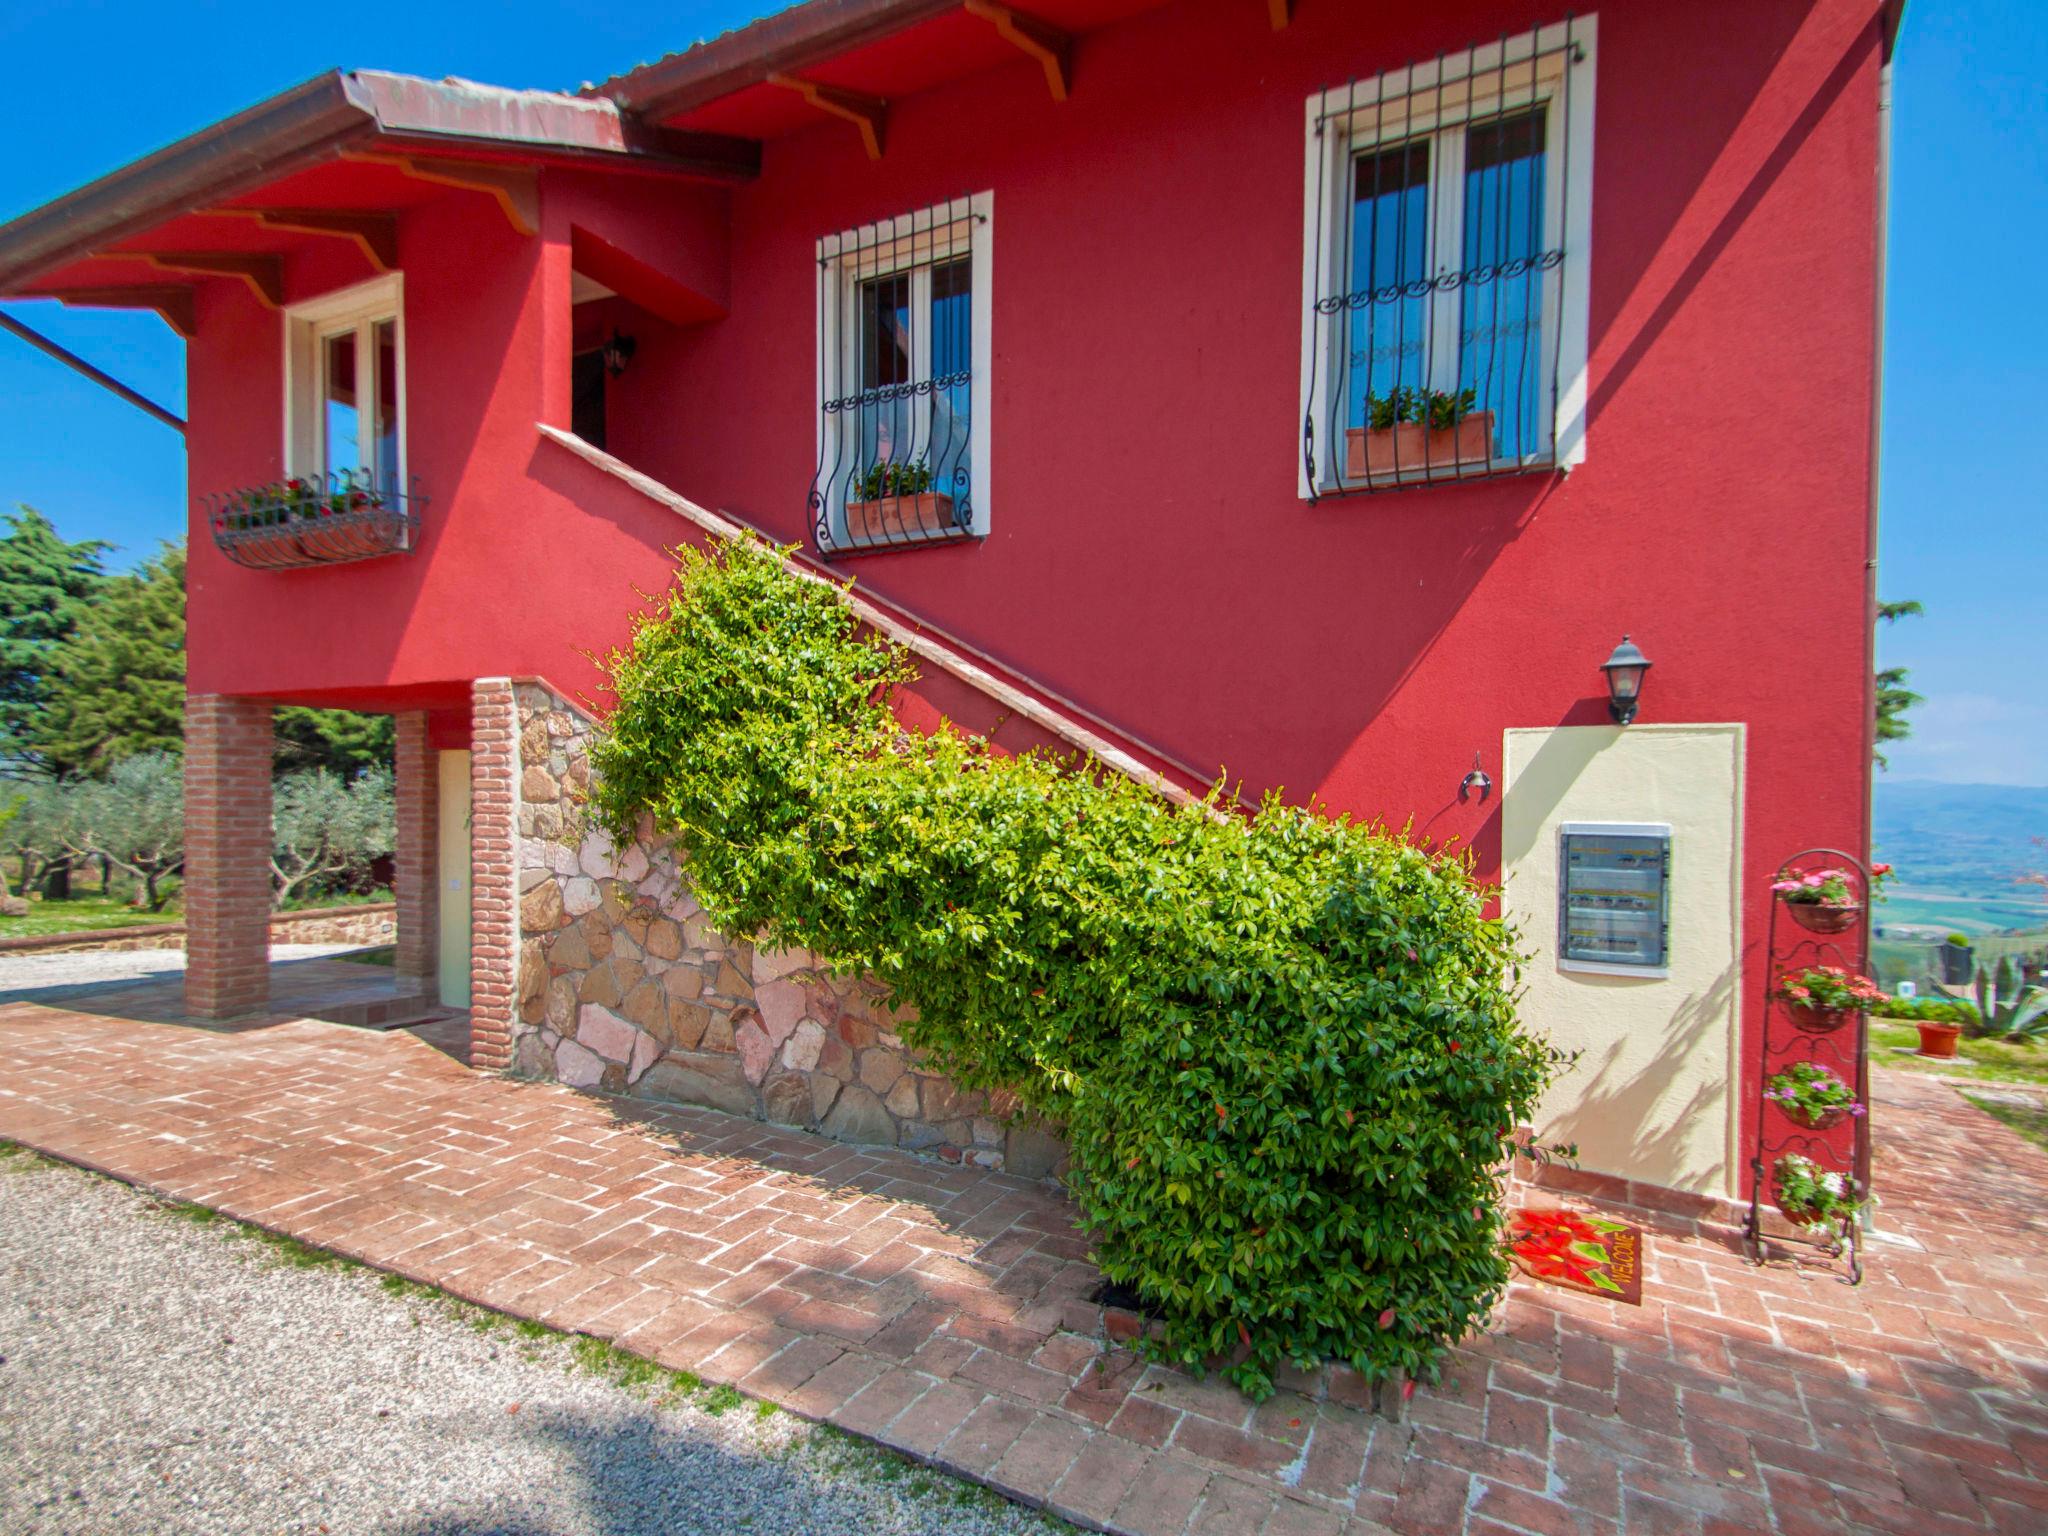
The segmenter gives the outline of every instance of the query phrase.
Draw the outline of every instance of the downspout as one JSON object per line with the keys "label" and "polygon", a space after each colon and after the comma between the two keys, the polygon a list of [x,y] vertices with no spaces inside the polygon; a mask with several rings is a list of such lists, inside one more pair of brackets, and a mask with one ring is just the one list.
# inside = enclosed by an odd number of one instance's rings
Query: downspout
{"label": "downspout", "polygon": [[[1888,0],[1879,17],[1882,50],[1878,77],[1875,209],[1874,227],[1873,340],[1870,416],[1868,508],[1866,513],[1864,714],[1863,809],[1863,859],[1870,862],[1874,835],[1876,687],[1876,633],[1878,605],[1878,550],[1880,498],[1881,439],[1890,187],[1893,57],[1905,0]],[[1866,1193],[1871,1187],[1870,1149],[1874,1132],[1866,1120],[1853,1174]],[[1860,1217],[1861,1232],[1874,1235],[1873,1207],[1866,1203]],[[1867,904],[1864,919],[1866,940],[1875,919]],[[1859,1064],[1859,1087],[1868,1081],[1867,1061]]]}
{"label": "downspout", "polygon": [[1863,855],[1868,861],[1874,835],[1875,731],[1877,699],[1876,674],[1876,634],[1878,607],[1878,557],[1880,522],[1881,443],[1887,297],[1893,69],[1893,55],[1905,0],[1885,6],[1879,18],[1882,53],[1878,72],[1873,304],[1873,342],[1869,433],[1869,474],[1866,518],[1864,716],[1865,750],[1863,808]]}
{"label": "downspout", "polygon": [[58,362],[70,368],[183,435],[187,424],[184,420],[29,326],[0,310],[0,329],[13,334]]}

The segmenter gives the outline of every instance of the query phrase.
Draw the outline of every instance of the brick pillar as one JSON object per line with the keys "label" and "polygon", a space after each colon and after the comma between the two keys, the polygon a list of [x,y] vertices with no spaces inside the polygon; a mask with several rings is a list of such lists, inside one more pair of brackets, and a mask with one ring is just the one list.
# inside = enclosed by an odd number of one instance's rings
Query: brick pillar
{"label": "brick pillar", "polygon": [[438,792],[438,755],[428,746],[427,717],[422,711],[396,715],[394,756],[396,828],[394,883],[397,908],[395,971],[399,977],[419,981],[429,993],[435,990],[439,957]]}
{"label": "brick pillar", "polygon": [[269,1002],[268,951],[271,887],[268,864],[272,838],[272,710],[268,702],[230,696],[189,694],[186,703],[184,774],[185,854],[183,885],[187,963],[184,984],[185,1008],[191,1016],[220,1019],[266,1011]]}
{"label": "brick pillar", "polygon": [[517,761],[517,708],[510,678],[477,679],[472,690],[471,775],[472,914],[471,1065],[478,1069],[500,1069],[509,1065],[516,994],[516,959],[519,940],[516,891]]}

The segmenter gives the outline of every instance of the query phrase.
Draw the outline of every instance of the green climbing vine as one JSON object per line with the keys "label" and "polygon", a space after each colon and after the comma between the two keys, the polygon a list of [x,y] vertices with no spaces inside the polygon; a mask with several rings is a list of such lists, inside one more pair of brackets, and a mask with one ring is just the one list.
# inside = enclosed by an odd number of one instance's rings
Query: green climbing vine
{"label": "green climbing vine", "polygon": [[917,1011],[904,1034],[964,1086],[1013,1091],[1024,1108],[1063,1124],[1071,1153],[1069,1182],[1106,1276],[1141,1295],[1165,1320],[1156,1353],[1192,1365],[1223,1358],[1237,1383],[1262,1396],[1278,1363],[1341,1359],[1375,1378],[1397,1369],[1430,1379],[1445,1348],[1482,1320],[1506,1283],[1498,1174],[1514,1128],[1529,1122],[1552,1056],[1516,1024],[1517,954],[1465,865],[1386,834],[1269,800],[1249,817],[1175,805],[1095,764],[1000,754],[958,732],[906,733],[888,709],[888,694],[914,676],[906,654],[861,628],[835,589],[790,574],[772,549],[750,539],[683,555],[672,589],[607,662],[618,706],[596,749],[595,811],[622,838],[647,814],[687,852],[698,898],[722,928],[813,950],[839,968],[870,971]]}

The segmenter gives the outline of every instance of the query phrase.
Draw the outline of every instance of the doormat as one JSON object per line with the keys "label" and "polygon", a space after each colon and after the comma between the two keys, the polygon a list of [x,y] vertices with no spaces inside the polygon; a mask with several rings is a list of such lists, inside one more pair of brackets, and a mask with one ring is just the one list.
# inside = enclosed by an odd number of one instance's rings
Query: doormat
{"label": "doormat", "polygon": [[1646,1238],[1641,1228],[1627,1223],[1559,1208],[1517,1210],[1509,1225],[1510,1257],[1515,1266],[1532,1279],[1631,1305],[1640,1305]]}

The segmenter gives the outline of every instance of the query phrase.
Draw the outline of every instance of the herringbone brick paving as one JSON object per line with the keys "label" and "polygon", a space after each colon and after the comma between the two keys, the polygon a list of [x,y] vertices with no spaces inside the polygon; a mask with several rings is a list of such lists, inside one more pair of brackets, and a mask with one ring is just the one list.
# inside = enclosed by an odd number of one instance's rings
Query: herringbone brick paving
{"label": "herringbone brick paving", "polygon": [[1878,1248],[1860,1289],[1815,1266],[1752,1268],[1721,1236],[1667,1220],[1655,1227],[1644,1306],[1629,1309],[1517,1282],[1492,1332],[1460,1349],[1446,1385],[1418,1392],[1406,1423],[1368,1417],[1341,1384],[1319,1400],[1305,1377],[1255,1406],[1225,1385],[1139,1362],[1093,1335],[1095,1274],[1066,1202],[1047,1188],[687,1109],[665,1110],[472,1072],[415,1039],[300,1020],[223,1032],[121,1017],[128,994],[0,1006],[0,1136],[324,1245],[501,1309],[603,1337],[988,1482],[1084,1524],[1143,1536],[1397,1531],[1438,1536],[1884,1532],[1913,1536],[2048,1533],[2048,1157],[1938,1085],[1881,1074],[1876,1115],[1884,1222],[1925,1249]]}

